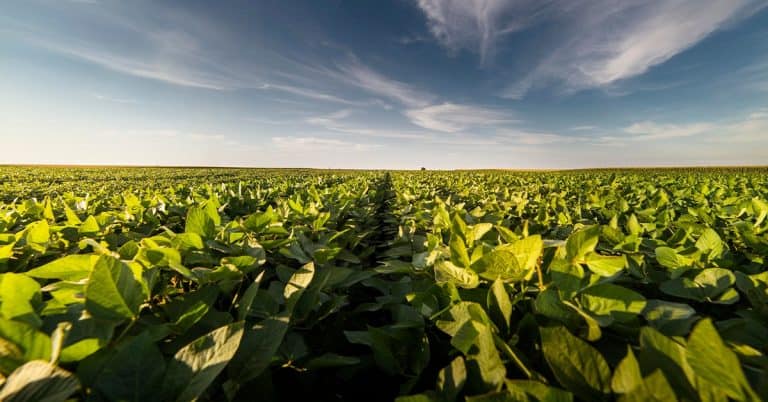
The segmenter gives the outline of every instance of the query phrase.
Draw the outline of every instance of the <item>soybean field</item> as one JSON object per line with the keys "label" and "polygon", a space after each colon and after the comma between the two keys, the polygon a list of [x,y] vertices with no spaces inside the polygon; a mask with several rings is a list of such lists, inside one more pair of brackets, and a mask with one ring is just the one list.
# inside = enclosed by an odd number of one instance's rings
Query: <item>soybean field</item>
{"label": "soybean field", "polygon": [[281,169],[62,167],[22,167],[0,166],[0,401],[394,401],[402,402],[505,401],[758,401],[768,399],[768,168],[633,169],[558,171],[377,171]]}

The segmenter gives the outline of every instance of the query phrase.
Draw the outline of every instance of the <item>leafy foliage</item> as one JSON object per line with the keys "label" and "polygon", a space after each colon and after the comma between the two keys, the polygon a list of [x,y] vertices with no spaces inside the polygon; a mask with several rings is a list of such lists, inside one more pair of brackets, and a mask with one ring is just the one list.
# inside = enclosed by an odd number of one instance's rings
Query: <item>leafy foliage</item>
{"label": "leafy foliage", "polygon": [[301,170],[86,168],[69,169],[0,167],[0,400],[30,400],[276,400],[521,401],[632,400],[695,401],[759,400],[768,398],[768,272],[767,176],[758,170],[691,170],[535,172],[357,172]]}

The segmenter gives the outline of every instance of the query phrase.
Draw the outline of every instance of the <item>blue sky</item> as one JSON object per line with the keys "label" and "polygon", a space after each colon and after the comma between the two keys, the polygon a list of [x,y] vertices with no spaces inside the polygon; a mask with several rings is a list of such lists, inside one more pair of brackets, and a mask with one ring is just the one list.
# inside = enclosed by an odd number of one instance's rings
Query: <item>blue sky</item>
{"label": "blue sky", "polygon": [[361,168],[557,168],[618,166],[768,164],[768,0],[353,0],[170,1],[58,0],[6,0],[0,10],[0,163],[59,163]]}

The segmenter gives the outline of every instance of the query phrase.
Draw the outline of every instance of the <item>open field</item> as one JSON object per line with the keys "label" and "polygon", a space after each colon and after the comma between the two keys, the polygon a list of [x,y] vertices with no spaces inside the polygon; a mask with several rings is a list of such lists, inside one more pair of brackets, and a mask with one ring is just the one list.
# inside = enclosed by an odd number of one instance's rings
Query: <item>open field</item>
{"label": "open field", "polygon": [[559,172],[471,171],[333,171],[293,169],[17,167],[0,167],[0,319],[0,401],[66,400],[131,401],[189,400],[436,401],[569,401],[573,400],[690,401],[762,400],[768,398],[768,181],[767,168],[616,169]]}

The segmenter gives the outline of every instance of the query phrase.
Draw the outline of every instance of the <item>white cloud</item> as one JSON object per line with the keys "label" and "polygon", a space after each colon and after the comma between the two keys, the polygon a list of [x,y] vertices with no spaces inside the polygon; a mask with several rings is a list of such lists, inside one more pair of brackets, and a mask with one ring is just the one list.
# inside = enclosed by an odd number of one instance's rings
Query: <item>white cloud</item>
{"label": "white cloud", "polygon": [[[605,136],[598,138],[598,145],[619,145],[637,141],[659,141],[695,137],[695,140],[689,140],[688,143],[718,143],[723,144],[746,143],[760,144],[764,147],[768,140],[768,109],[760,109],[747,114],[745,117],[736,120],[722,121],[697,122],[684,124],[659,123],[650,121],[638,122],[623,128],[624,136],[614,135]],[[749,151],[754,151],[759,148],[753,148]]]}
{"label": "white cloud", "polygon": [[334,102],[339,103],[353,105],[361,105],[366,103],[352,101],[333,95],[332,95],[319,91],[308,88],[303,88],[289,85],[271,84],[262,84],[255,89],[268,90],[276,90],[311,99]]}
{"label": "white cloud", "polygon": [[580,126],[575,126],[570,128],[570,130],[577,131],[589,131],[597,129],[599,127],[592,125],[582,125]]}
{"label": "white cloud", "polygon": [[353,112],[349,109],[343,109],[326,115],[310,117],[306,121],[311,124],[323,126],[334,126],[339,124],[339,120],[342,120],[350,116]]}
{"label": "white cloud", "polygon": [[[274,91],[312,100],[363,106],[372,103],[352,101],[328,92],[317,73],[305,68],[302,62],[284,57],[269,49],[255,45],[251,51],[258,51],[259,61],[238,51],[238,57],[232,57],[232,44],[238,40],[234,33],[199,15],[190,14],[184,10],[153,6],[153,18],[146,18],[138,8],[126,7],[121,3],[110,2],[102,7],[92,7],[80,11],[60,10],[61,17],[56,23],[47,25],[13,21],[3,29],[27,43],[73,59],[93,64],[114,72],[182,87],[219,91],[248,90]],[[109,40],[116,37],[128,38],[118,46]],[[99,99],[119,102],[124,100],[95,95]],[[101,35],[88,35],[83,32],[100,29]],[[71,29],[75,26],[87,26],[88,30]]]}
{"label": "white cloud", "polygon": [[120,98],[114,97],[98,94],[92,94],[93,97],[99,100],[110,102],[119,103],[134,104],[138,103],[135,100],[126,98]]}
{"label": "white cloud", "polygon": [[373,137],[407,139],[425,139],[431,137],[425,133],[403,130],[399,130],[372,128],[370,124],[363,126],[352,124],[346,120],[352,115],[353,111],[349,109],[343,109],[336,112],[325,115],[311,117],[305,120],[309,124],[320,127],[326,130],[349,135]]}
{"label": "white cloud", "polygon": [[52,42],[35,40],[38,44],[52,51],[80,59],[120,73],[186,87],[198,88],[222,91],[232,89],[236,83],[211,75],[199,70],[192,70],[183,66],[179,61],[166,60],[159,63],[147,61],[140,58],[122,55],[98,49],[60,42]]}
{"label": "white cloud", "polygon": [[571,143],[579,141],[583,138],[543,132],[532,132],[507,129],[497,131],[497,137],[506,141],[521,145],[537,145],[556,144]]}
{"label": "white cloud", "polygon": [[765,148],[768,143],[768,109],[763,109],[750,114],[743,120],[728,124],[723,124],[717,130],[719,135],[714,136],[708,139],[709,142],[713,142],[729,144],[740,143],[740,144],[749,143],[753,145],[753,151],[761,148],[757,144],[761,143],[766,155],[768,155],[768,149]]}
{"label": "white cloud", "polygon": [[408,107],[420,107],[428,105],[434,99],[433,95],[419,90],[405,83],[389,78],[355,60],[349,63],[338,65],[338,71],[325,71],[330,75],[340,81],[376,95],[385,97],[399,102]]}
{"label": "white cloud", "polygon": [[575,2],[571,0],[417,0],[417,4],[425,14],[430,31],[445,46],[453,51],[464,48],[477,52],[483,65],[492,57],[502,36],[512,34],[545,21],[556,27],[557,31],[547,35],[541,35],[543,48],[548,49],[529,75],[509,84],[502,92],[502,96],[512,99],[521,99],[533,87],[560,82],[570,91],[603,86],[642,74],[696,44],[716,30],[752,14],[767,4],[764,0],[598,0],[587,2]]}
{"label": "white cloud", "polygon": [[[602,85],[644,73],[652,66],[662,63],[695,44],[725,24],[747,6],[749,1],[731,0],[677,0],[675,1],[659,1],[641,11],[638,18],[629,19],[625,27],[614,30],[608,29],[606,33],[597,34],[590,32],[592,37],[578,44],[576,69],[582,71],[587,85]],[[602,27],[617,19],[607,15],[601,22]]]}
{"label": "white cloud", "polygon": [[654,122],[646,121],[644,122],[635,123],[622,130],[630,135],[629,139],[636,141],[643,141],[665,139],[684,137],[688,137],[705,133],[710,131],[716,126],[710,123],[674,124],[658,124]]}
{"label": "white cloud", "polygon": [[480,126],[488,126],[503,123],[514,122],[508,115],[500,111],[475,106],[450,103],[443,103],[415,109],[406,110],[405,114],[411,121],[414,124],[431,130],[452,133],[462,131],[471,127]]}
{"label": "white cloud", "polygon": [[283,150],[308,151],[326,150],[341,151],[361,151],[373,149],[379,147],[379,145],[373,144],[366,144],[349,142],[336,139],[313,137],[272,137],[272,142],[274,146]]}
{"label": "white cloud", "polygon": [[426,16],[430,31],[441,43],[454,52],[461,48],[469,47],[476,48],[480,54],[480,58],[483,63],[492,55],[497,37],[499,33],[500,14],[504,13],[512,2],[488,0],[418,0],[418,4]]}

